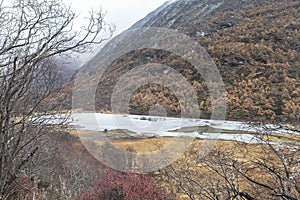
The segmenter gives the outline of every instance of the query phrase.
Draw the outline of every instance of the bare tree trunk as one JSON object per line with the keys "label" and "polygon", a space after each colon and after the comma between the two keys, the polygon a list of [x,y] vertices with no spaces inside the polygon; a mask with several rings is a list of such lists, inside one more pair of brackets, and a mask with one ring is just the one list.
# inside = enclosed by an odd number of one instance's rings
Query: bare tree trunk
{"label": "bare tree trunk", "polygon": [[[100,33],[107,28],[111,35],[112,29],[103,20],[103,14],[100,12],[91,13],[90,20],[88,24],[80,30],[73,30],[72,24],[75,18],[75,13],[69,8],[63,4],[62,0],[19,0],[9,5],[4,5],[1,0],[0,7],[0,23],[1,27],[0,32],[0,139],[1,143],[0,152],[0,195],[4,198],[15,198],[12,196],[23,193],[16,189],[15,185],[24,186],[19,180],[27,176],[23,172],[36,155],[39,150],[39,145],[38,141],[45,135],[49,133],[50,128],[56,129],[65,125],[69,118],[68,114],[56,113],[54,111],[62,107],[64,97],[59,97],[50,100],[49,96],[53,91],[57,89],[58,75],[57,73],[58,67],[54,61],[57,56],[67,56],[73,52],[77,52],[82,53],[88,51],[92,45],[101,44],[105,39],[99,37]],[[58,123],[50,125],[54,120]]]}

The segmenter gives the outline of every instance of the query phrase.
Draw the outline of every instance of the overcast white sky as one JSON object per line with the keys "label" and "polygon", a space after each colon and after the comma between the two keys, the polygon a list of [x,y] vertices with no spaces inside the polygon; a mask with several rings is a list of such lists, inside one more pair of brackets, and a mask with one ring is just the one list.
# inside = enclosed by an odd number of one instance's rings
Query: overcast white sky
{"label": "overcast white sky", "polygon": [[102,11],[107,13],[105,19],[106,22],[110,23],[114,23],[116,26],[116,30],[115,35],[125,30],[135,23],[135,22],[144,17],[149,13],[154,10],[168,0],[81,0],[64,0],[68,6],[69,3],[76,13],[81,13],[80,16],[84,16],[84,12],[86,14],[90,9],[97,10],[102,9]]}

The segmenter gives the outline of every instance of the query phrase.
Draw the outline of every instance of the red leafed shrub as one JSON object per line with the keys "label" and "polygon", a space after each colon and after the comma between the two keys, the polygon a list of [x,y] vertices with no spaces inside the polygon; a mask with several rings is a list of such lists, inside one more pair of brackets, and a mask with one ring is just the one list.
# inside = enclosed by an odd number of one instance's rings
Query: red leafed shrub
{"label": "red leafed shrub", "polygon": [[38,192],[37,187],[35,187],[35,185],[32,179],[26,175],[21,175],[23,176],[17,177],[14,180],[11,184],[9,190],[11,191],[10,194],[7,195],[2,197],[1,195],[0,198],[1,199],[32,199],[34,195],[35,196],[37,197],[39,195]]}
{"label": "red leafed shrub", "polygon": [[108,200],[166,200],[175,199],[173,195],[169,193],[161,187],[156,184],[153,178],[145,175],[128,173],[124,173],[115,171],[111,169],[106,169],[104,173],[101,177],[95,184],[91,191],[83,191],[75,200],[99,200],[103,199]]}

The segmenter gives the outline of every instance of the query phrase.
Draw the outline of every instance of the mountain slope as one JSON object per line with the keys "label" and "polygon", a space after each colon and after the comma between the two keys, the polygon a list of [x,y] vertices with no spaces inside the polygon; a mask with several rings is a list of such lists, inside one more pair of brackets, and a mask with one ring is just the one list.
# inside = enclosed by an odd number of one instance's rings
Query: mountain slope
{"label": "mountain slope", "polygon": [[[262,0],[245,1],[233,0],[224,1],[218,0],[179,0],[165,3],[162,7],[151,13],[145,18],[135,24],[132,28],[149,27],[162,27],[176,29],[187,34],[199,42],[213,58],[223,78],[226,87],[227,103],[227,119],[263,120],[299,121],[300,105],[300,1]],[[202,77],[196,74],[192,66],[188,63],[172,53],[160,50],[146,49],[140,49],[122,56],[111,64],[99,82],[96,95],[96,109],[111,109],[110,105],[111,95],[115,86],[122,75],[142,64],[149,63],[159,63],[166,64],[184,75],[191,84],[198,95],[198,100],[202,113],[202,117],[209,117],[211,113],[209,94]],[[129,111],[133,114],[148,114],[153,105],[160,104],[166,109],[167,115],[174,116],[180,116],[180,104],[174,93],[161,85],[149,84],[139,88],[131,97]],[[97,55],[90,63],[97,65]],[[89,64],[84,68],[90,68]]]}

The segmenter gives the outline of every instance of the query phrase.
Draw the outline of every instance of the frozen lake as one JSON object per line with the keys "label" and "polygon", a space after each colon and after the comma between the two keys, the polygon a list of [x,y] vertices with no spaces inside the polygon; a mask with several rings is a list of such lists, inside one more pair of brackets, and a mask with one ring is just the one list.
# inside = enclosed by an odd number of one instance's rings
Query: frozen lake
{"label": "frozen lake", "polygon": [[73,115],[74,121],[73,125],[77,126],[81,129],[87,130],[102,131],[105,129],[109,130],[122,129],[126,129],[134,132],[145,133],[160,131],[170,131],[178,129],[185,127],[208,126],[218,129],[231,130],[236,130],[253,131],[250,126],[245,123],[241,122],[233,121],[221,121],[201,119],[185,119],[181,118],[161,117],[152,116],[134,115],[103,114],[99,113],[75,113]]}
{"label": "frozen lake", "polygon": [[[86,130],[98,132],[114,130],[128,130],[131,134],[147,136],[174,137],[191,137],[204,139],[227,140],[231,140],[249,143],[259,143],[262,141],[250,133],[256,131],[245,123],[234,121],[221,121],[197,119],[188,119],[165,117],[130,115],[105,114],[97,113],[77,113],[73,114],[74,122],[71,124],[80,130]],[[206,127],[206,132],[198,131],[200,127]],[[240,133],[242,132],[248,132],[246,133]],[[227,133],[222,133],[224,131]]]}
{"label": "frozen lake", "polygon": [[[262,143],[263,141],[256,137],[257,133],[263,132],[271,134],[287,134],[300,135],[299,131],[281,127],[272,124],[262,125],[251,125],[248,123],[236,121],[224,121],[201,119],[162,117],[152,116],[134,115],[112,114],[92,113],[73,113],[71,117],[72,121],[68,120],[72,126],[79,130],[85,130],[95,132],[94,137],[105,132],[113,132],[117,137],[119,133],[124,133],[123,137],[158,137],[189,137],[202,139],[223,140],[229,140],[255,144],[256,143]],[[59,124],[66,120],[67,115],[61,114],[63,115],[54,115],[44,116],[37,120],[49,124]],[[60,118],[65,120],[61,121],[60,122]]]}

